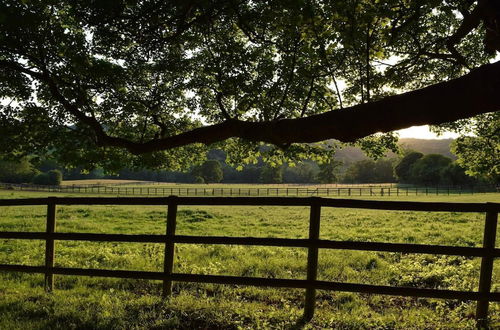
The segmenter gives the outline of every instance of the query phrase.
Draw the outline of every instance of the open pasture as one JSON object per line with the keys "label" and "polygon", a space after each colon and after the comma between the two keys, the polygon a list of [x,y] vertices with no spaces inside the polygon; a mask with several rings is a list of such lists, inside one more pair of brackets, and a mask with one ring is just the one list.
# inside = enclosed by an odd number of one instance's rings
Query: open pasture
{"label": "open pasture", "polygon": [[[372,328],[429,329],[446,325],[450,328],[474,328],[475,303],[446,300],[408,298],[324,291],[318,292],[316,317],[308,324],[300,324],[304,290],[186,283],[174,283],[174,295],[166,301],[161,298],[161,282],[152,281],[56,276],[56,290],[50,294],[43,292],[43,275],[2,273],[0,284],[0,328],[121,328],[227,328]],[[485,214],[472,213],[390,211],[322,208],[320,238],[337,240],[471,246],[481,246]],[[318,280],[460,290],[477,290],[480,258],[341,250],[320,250]],[[233,206],[181,206],[178,212],[177,234],[181,235],[307,238],[309,210],[305,207]],[[303,248],[256,247],[176,244],[174,271],[184,273],[300,279],[306,276],[307,249]],[[143,234],[165,234],[166,206],[77,206],[57,207],[57,232]],[[93,268],[162,271],[164,244],[144,243],[106,243],[65,241],[57,242],[55,266]],[[0,231],[44,231],[46,207],[2,207],[0,215]],[[27,240],[1,240],[0,245],[0,263],[39,265],[43,262],[43,241]],[[400,197],[409,200],[463,202],[500,202],[499,194],[480,194],[466,196]],[[18,198],[41,197],[42,193],[1,191],[0,198]],[[491,325],[500,325],[500,304],[490,303]],[[497,260],[494,270],[492,291],[500,292],[500,264]]]}
{"label": "open pasture", "polygon": [[257,197],[273,196],[292,197],[304,197],[313,196],[350,198],[357,196],[361,198],[379,196],[386,196],[390,197],[411,196],[468,195],[498,192],[498,188],[494,186],[414,186],[410,185],[385,183],[379,184],[255,184],[192,184],[158,183],[143,181],[117,180],[79,180],[66,182],[64,185],[58,186],[30,185],[22,184],[4,184],[5,189],[21,191],[43,192],[52,194],[56,193],[113,196],[219,196],[234,197],[238,196]]}

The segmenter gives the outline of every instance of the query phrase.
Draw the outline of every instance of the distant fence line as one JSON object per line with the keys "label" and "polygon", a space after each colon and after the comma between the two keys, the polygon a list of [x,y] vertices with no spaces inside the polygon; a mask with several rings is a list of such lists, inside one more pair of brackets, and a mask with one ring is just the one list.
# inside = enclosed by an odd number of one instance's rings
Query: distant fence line
{"label": "distant fence line", "polygon": [[24,191],[36,191],[70,193],[101,194],[109,194],[121,196],[133,195],[154,196],[168,196],[172,195],[181,196],[250,196],[255,197],[278,196],[305,197],[318,196],[332,197],[339,196],[403,196],[434,195],[455,195],[494,192],[500,192],[499,187],[493,186],[447,186],[421,187],[382,185],[361,185],[311,188],[309,187],[265,187],[261,188],[245,187],[241,188],[231,187],[216,188],[208,187],[129,187],[98,185],[45,186],[41,185],[17,184],[0,184],[5,189],[10,189]]}
{"label": "distant fence line", "polygon": [[[45,286],[48,291],[53,290],[54,275],[70,275],[163,280],[163,293],[166,297],[172,294],[172,281],[296,288],[305,289],[304,319],[312,319],[315,310],[317,289],[350,292],[477,301],[476,318],[480,327],[487,327],[489,302],[500,302],[500,292],[491,292],[494,259],[500,257],[500,250],[495,244],[500,203],[452,203],[385,201],[373,201],[345,199],[266,197],[183,197],[171,196],[154,198],[136,197],[77,197],[21,199],[8,199],[0,200],[0,207],[43,205],[47,206],[46,228],[45,232],[0,232],[0,239],[36,239],[45,241],[45,257],[43,266],[30,266],[17,264],[0,264],[0,271],[35,273],[45,274]],[[481,264],[478,291],[466,291],[404,287],[323,281],[317,279],[319,249],[337,249],[468,256],[481,258]],[[481,212],[485,214],[485,221],[482,247],[472,247],[372,242],[338,241],[320,238],[321,209],[326,207],[443,212]],[[296,206],[309,207],[309,236],[305,239],[259,237],[196,236],[176,235],[177,207],[183,205],[219,205]],[[307,248],[307,274],[305,279],[262,278],[243,276],[231,276],[176,273],[174,269],[175,244],[216,244],[227,245],[293,247]],[[61,233],[56,231],[56,208],[60,205],[166,205],[166,235],[147,235],[80,233]],[[104,242],[108,241],[161,243],[165,245],[164,254],[164,270],[160,272],[145,271],[91,269],[58,267],[54,266],[56,240]]]}

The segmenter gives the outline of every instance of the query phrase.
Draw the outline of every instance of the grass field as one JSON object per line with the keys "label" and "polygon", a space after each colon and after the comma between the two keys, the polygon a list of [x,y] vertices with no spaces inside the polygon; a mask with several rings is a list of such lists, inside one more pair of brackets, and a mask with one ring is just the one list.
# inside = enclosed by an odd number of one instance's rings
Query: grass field
{"label": "grass field", "polygon": [[246,183],[213,183],[207,184],[185,183],[159,182],[134,180],[109,179],[86,179],[82,180],[66,180],[62,181],[61,185],[66,186],[78,186],[93,185],[110,186],[119,185],[123,187],[139,187],[148,188],[146,187],[154,188],[158,187],[193,188],[229,188],[233,187],[240,188],[265,188],[270,187],[274,188],[279,187],[307,187],[311,189],[329,187],[342,187],[371,186],[375,186],[379,187],[384,186],[389,187],[398,185],[395,183],[353,184],[343,184],[339,183],[327,184],[264,184],[256,183],[258,184]]}
{"label": "grass field", "polygon": [[110,179],[86,179],[84,180],[65,180],[61,182],[61,185],[65,186],[78,185],[116,185],[129,184],[133,185],[134,184],[154,184],[154,182],[136,180],[132,180]]}
{"label": "grass field", "polygon": [[[144,329],[180,328],[185,329],[297,329],[301,328],[370,329],[474,329],[475,303],[449,300],[424,299],[319,291],[316,316],[310,323],[301,324],[304,290],[260,288],[238,286],[174,283],[174,295],[166,301],[160,297],[161,283],[152,281],[56,276],[56,290],[48,295],[43,290],[43,275],[1,273],[0,278],[0,329]],[[467,246],[481,246],[484,221],[484,214],[469,213],[389,211],[323,208],[320,237],[325,239]],[[461,290],[477,290],[480,260],[476,258],[375,252],[320,250],[319,280]],[[307,251],[301,248],[255,247],[177,244],[174,272],[280,278],[305,278]],[[211,235],[302,238],[307,237],[309,210],[303,207],[236,207],[232,206],[204,207],[179,207],[177,233],[181,235]],[[67,232],[147,234],[163,234],[165,230],[165,206],[61,206],[57,208],[58,231]],[[56,266],[71,267],[161,271],[163,267],[163,244],[69,242],[56,242]],[[45,207],[2,207],[0,211],[0,231],[44,231]],[[0,263],[39,265],[43,262],[44,243],[40,241],[20,240],[0,240]],[[466,202],[500,202],[500,194],[479,194],[462,196],[401,196],[399,200]],[[24,198],[46,196],[46,193],[0,191],[0,198]],[[500,304],[492,303],[490,307],[491,325],[500,328]],[[500,259],[494,267],[493,291],[500,291]],[[376,199],[390,200],[395,197],[381,196]],[[50,193],[57,196],[69,195]]]}

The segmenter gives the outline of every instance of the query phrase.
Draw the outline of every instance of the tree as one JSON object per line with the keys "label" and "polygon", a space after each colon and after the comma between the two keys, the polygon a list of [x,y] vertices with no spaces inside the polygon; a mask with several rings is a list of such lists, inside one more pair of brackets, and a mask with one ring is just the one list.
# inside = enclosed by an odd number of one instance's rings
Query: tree
{"label": "tree", "polygon": [[321,183],[333,183],[338,181],[339,168],[342,164],[342,162],[333,160],[334,159],[330,159],[330,160],[326,162],[319,165],[320,170],[317,175],[317,180]]}
{"label": "tree", "polygon": [[472,184],[477,181],[472,177],[467,175],[464,168],[463,168],[455,162],[453,162],[446,167],[442,169],[440,175],[441,177],[440,182],[444,184],[456,186],[457,185],[463,185]]}
{"label": "tree", "polygon": [[205,183],[217,183],[222,181],[223,177],[223,173],[221,165],[218,160],[206,160],[201,166],[197,168],[192,172],[195,177],[201,177]]}
{"label": "tree", "polygon": [[58,186],[61,184],[62,180],[62,175],[61,171],[57,170],[51,170],[45,173],[40,173],[33,178],[33,183],[40,185],[53,185]]}
{"label": "tree", "polygon": [[283,181],[283,170],[281,166],[279,167],[274,167],[266,165],[266,166],[262,167],[260,175],[260,179],[261,183],[282,183]]}
{"label": "tree", "polygon": [[500,97],[499,92],[500,62],[490,63],[500,49],[500,4],[497,0],[409,1],[390,0],[374,1],[222,1],[83,1],[55,0],[33,1],[3,0],[0,4],[0,130],[3,134],[0,150],[14,154],[43,154],[57,149],[61,163],[114,169],[126,166],[176,167],[196,161],[206,149],[203,145],[218,143],[225,149],[238,150],[232,157],[243,160],[263,142],[279,146],[275,154],[286,153],[307,157],[309,147],[291,146],[333,138],[346,142],[352,142],[378,132],[387,132],[415,125],[439,124],[498,110]]}
{"label": "tree", "polygon": [[421,158],[423,157],[423,154],[419,152],[411,151],[410,151],[403,157],[395,167],[395,173],[401,183],[406,183],[410,181],[410,170],[412,165]]}
{"label": "tree", "polygon": [[380,159],[376,161],[370,159],[357,161],[349,167],[344,175],[343,181],[349,183],[383,183],[394,182],[395,180],[393,173],[392,161],[387,159]]}
{"label": "tree", "polygon": [[0,159],[0,182],[11,183],[29,183],[38,172],[36,168],[30,163],[28,159],[24,158],[18,161],[10,160],[4,160]]}
{"label": "tree", "polygon": [[318,166],[314,163],[310,161],[304,161],[292,167],[289,166],[284,169],[283,174],[283,182],[290,183],[314,183],[316,180],[316,174],[318,171]]}
{"label": "tree", "polygon": [[51,185],[55,185],[59,186],[62,182],[62,174],[60,170],[55,169],[47,172],[48,180],[49,184]]}
{"label": "tree", "polygon": [[441,179],[441,175],[442,171],[446,168],[452,163],[451,159],[442,155],[436,154],[429,154],[424,156],[418,160],[411,166],[410,171],[410,181],[413,183],[431,185],[436,185],[440,183]]}
{"label": "tree", "polygon": [[396,179],[394,173],[394,161],[391,159],[379,159],[375,162],[374,173],[374,178],[375,182],[384,183],[389,183],[396,182]]}

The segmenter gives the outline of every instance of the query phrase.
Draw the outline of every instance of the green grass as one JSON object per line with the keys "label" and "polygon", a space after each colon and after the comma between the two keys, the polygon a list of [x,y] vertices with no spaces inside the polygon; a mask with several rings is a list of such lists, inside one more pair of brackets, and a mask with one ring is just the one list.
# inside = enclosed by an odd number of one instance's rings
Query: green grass
{"label": "green grass", "polygon": [[78,185],[104,185],[129,184],[148,183],[153,184],[153,182],[147,181],[137,180],[133,180],[111,179],[84,179],[82,180],[66,180],[62,181],[61,185],[65,186]]}
{"label": "green grass", "polygon": [[[397,329],[474,328],[475,303],[447,300],[407,298],[325,291],[318,291],[316,315],[310,323],[301,324],[304,290],[184,283],[174,283],[174,294],[168,301],[161,298],[161,282],[155,281],[56,276],[56,290],[48,295],[43,290],[43,274],[1,273],[0,278],[0,329],[125,329],[162,328],[205,329],[274,328]],[[471,246],[481,246],[484,215],[475,213],[389,211],[322,208],[321,239]],[[318,276],[320,280],[458,290],[477,290],[480,260],[476,258],[356,251],[320,250]],[[302,248],[256,247],[176,244],[175,271],[186,273],[302,279],[306,276],[307,250]],[[302,238],[307,237],[309,211],[306,207],[222,206],[214,207],[180,206],[178,214],[177,234]],[[57,231],[64,232],[151,234],[165,234],[166,207],[157,206],[58,206],[57,211]],[[72,267],[159,271],[163,269],[163,244],[69,242],[56,242],[56,266]],[[0,212],[0,231],[44,231],[46,207],[1,207]],[[33,240],[0,240],[0,263],[42,265],[45,243]],[[470,202],[500,202],[499,193],[455,196],[401,196],[399,200]],[[46,196],[46,193],[0,191],[0,198],[25,198]],[[500,327],[500,304],[492,303],[490,307],[491,325]],[[500,291],[500,261],[495,262],[493,291]],[[389,200],[395,198],[386,196],[377,199]],[[57,196],[70,195],[50,193]]]}
{"label": "green grass", "polygon": [[148,187],[153,188],[157,187],[194,188],[229,188],[233,187],[240,188],[263,188],[270,187],[274,188],[279,187],[306,187],[312,189],[319,187],[321,188],[330,187],[341,187],[345,186],[349,187],[362,186],[377,186],[375,187],[386,186],[388,187],[397,185],[394,183],[384,183],[362,184],[341,184],[339,183],[329,184],[277,184],[233,183],[213,183],[207,184],[185,183],[160,182],[136,180],[108,179],[85,179],[81,180],[65,180],[61,183],[63,186],[80,185],[97,185],[95,184],[113,186],[118,184],[123,187],[141,187],[145,188]]}

